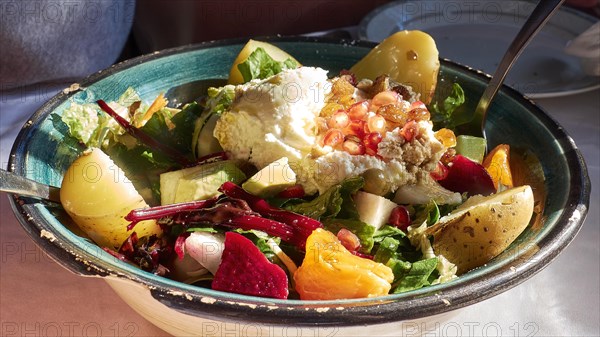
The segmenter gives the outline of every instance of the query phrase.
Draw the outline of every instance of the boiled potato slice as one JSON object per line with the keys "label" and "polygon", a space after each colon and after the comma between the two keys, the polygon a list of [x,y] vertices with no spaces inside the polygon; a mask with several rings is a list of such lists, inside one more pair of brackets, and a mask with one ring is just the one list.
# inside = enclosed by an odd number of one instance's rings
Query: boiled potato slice
{"label": "boiled potato slice", "polygon": [[409,85],[420,95],[420,100],[427,104],[430,102],[436,86],[438,72],[440,67],[438,50],[432,37],[423,31],[399,31],[385,39],[349,70],[359,79],[367,78],[373,80],[379,75],[388,74],[392,80]]}
{"label": "boiled potato slice", "polygon": [[[95,242],[100,246],[114,249],[118,249],[131,233],[126,228],[129,223],[124,218],[131,210],[148,206],[121,169],[102,151],[97,148],[92,148],[84,153],[71,164],[64,176],[60,191],[60,197],[63,207],[79,227]],[[155,234],[159,235],[163,232],[155,221],[144,221],[137,224],[134,229],[139,237]]]}
{"label": "boiled potato slice", "polygon": [[228,84],[233,84],[235,85],[244,83],[243,77],[238,68],[238,65],[246,61],[246,60],[252,52],[258,48],[263,48],[268,55],[272,57],[276,61],[282,62],[288,59],[288,58],[294,60],[300,67],[301,65],[297,60],[287,53],[279,48],[271,44],[264,42],[254,40],[250,39],[240,52],[233,63],[229,75]]}
{"label": "boiled potato slice", "polygon": [[528,225],[533,213],[534,200],[532,190],[529,185],[509,189],[502,192],[485,197],[479,195],[472,197],[450,214],[442,218],[435,224],[427,229],[425,235],[434,237],[432,246],[435,254],[440,254],[456,265],[459,274],[483,265],[504,251],[523,231]]}

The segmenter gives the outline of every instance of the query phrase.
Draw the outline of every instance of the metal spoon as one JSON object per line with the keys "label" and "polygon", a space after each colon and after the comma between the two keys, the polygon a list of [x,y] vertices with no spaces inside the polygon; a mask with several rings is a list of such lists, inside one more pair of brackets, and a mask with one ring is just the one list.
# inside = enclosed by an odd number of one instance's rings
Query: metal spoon
{"label": "metal spoon", "polygon": [[23,177],[11,172],[9,172],[3,169],[0,169],[0,191],[38,198],[56,202],[60,202],[60,197],[59,188],[43,184]]}
{"label": "metal spoon", "polygon": [[523,50],[531,40],[539,31],[565,0],[540,0],[510,45],[507,51],[501,60],[499,65],[480,99],[476,108],[473,122],[480,125],[481,135],[486,139],[485,127],[487,112],[491,102],[498,91],[510,69]]}

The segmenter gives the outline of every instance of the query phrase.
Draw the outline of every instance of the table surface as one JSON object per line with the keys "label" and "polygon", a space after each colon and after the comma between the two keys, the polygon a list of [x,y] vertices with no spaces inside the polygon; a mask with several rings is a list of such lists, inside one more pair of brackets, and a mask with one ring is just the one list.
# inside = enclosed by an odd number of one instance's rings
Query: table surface
{"label": "table surface", "polygon": [[[586,159],[592,184],[591,206],[583,228],[575,239],[553,263],[527,281],[497,296],[460,310],[448,321],[412,327],[404,334],[414,336],[417,331],[430,336],[600,336],[600,219],[598,211],[600,183],[600,89],[576,95],[536,100],[538,104],[562,124],[575,140]],[[0,196],[0,336],[164,336],[168,335],[142,318],[120,299],[103,280],[96,278],[83,278],[66,271],[44,254],[25,233],[13,215],[7,196],[3,192]],[[0,165],[5,168],[10,149],[18,131],[28,116],[62,87],[58,86],[42,86],[31,91],[3,94],[0,98]]]}

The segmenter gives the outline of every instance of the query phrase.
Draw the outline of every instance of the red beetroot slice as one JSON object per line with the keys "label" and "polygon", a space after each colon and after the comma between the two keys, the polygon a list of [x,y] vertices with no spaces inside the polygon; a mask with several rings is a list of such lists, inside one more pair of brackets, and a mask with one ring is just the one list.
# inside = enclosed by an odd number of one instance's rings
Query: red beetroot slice
{"label": "red beetroot slice", "polygon": [[461,155],[456,155],[448,169],[448,175],[443,179],[438,181],[444,188],[456,192],[462,193],[467,192],[469,196],[480,194],[485,196],[496,192],[492,179],[489,174],[482,165],[467,158]]}
{"label": "red beetroot slice", "polygon": [[251,241],[240,234],[233,232],[227,232],[225,236],[224,249],[221,263],[212,282],[212,289],[234,293],[264,297],[283,299],[287,299],[289,293],[287,276],[284,270],[276,264],[271,263]]}

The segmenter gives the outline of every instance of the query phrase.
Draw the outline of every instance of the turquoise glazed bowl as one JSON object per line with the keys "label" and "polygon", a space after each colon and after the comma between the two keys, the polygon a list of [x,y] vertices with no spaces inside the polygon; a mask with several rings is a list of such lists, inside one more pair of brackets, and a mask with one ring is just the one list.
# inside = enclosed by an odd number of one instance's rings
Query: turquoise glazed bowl
{"label": "turquoise glazed bowl", "polygon": [[[282,329],[291,326],[314,333],[316,328],[327,329],[335,326],[336,334],[371,335],[366,325],[375,326],[381,334],[398,328],[398,322],[439,317],[459,308],[487,299],[521,283],[549,264],[573,239],[582,225],[588,208],[590,185],[584,160],[573,141],[560,125],[532,102],[514,90],[503,87],[491,107],[487,131],[491,144],[507,143],[538,158],[540,166],[527,169],[545,176],[540,181],[540,190],[545,190],[548,197],[541,201],[544,211],[536,225],[530,226],[508,250],[483,267],[472,271],[451,282],[406,293],[377,298],[329,301],[275,300],[227,293],[196,287],[153,275],[119,261],[80,235],[59,205],[17,196],[12,197],[14,212],[29,235],[49,255],[66,268],[78,274],[104,278],[123,299],[143,316],[164,330],[175,335],[203,335],[206,322],[251,327],[243,335],[279,335]],[[227,77],[231,63],[246,41],[237,40],[206,43],[167,50],[129,60],[90,76],[79,84],[79,89],[63,92],[54,97],[35,113],[23,128],[12,150],[9,170],[33,180],[60,187],[63,173],[82,150],[78,144],[63,137],[66,127],[59,119],[71,99],[77,102],[92,102],[98,99],[115,100],[130,86],[135,87],[144,100],[152,100],[159,92],[165,92],[172,102],[185,102],[201,96],[208,85],[222,83]],[[351,66],[373,47],[372,42],[336,41],[311,38],[273,38],[268,40],[288,52],[305,65],[326,68],[333,75]],[[487,75],[446,60],[441,60],[440,84],[437,89],[442,90],[452,81],[460,82],[466,93],[468,109],[473,109],[489,79]]]}

